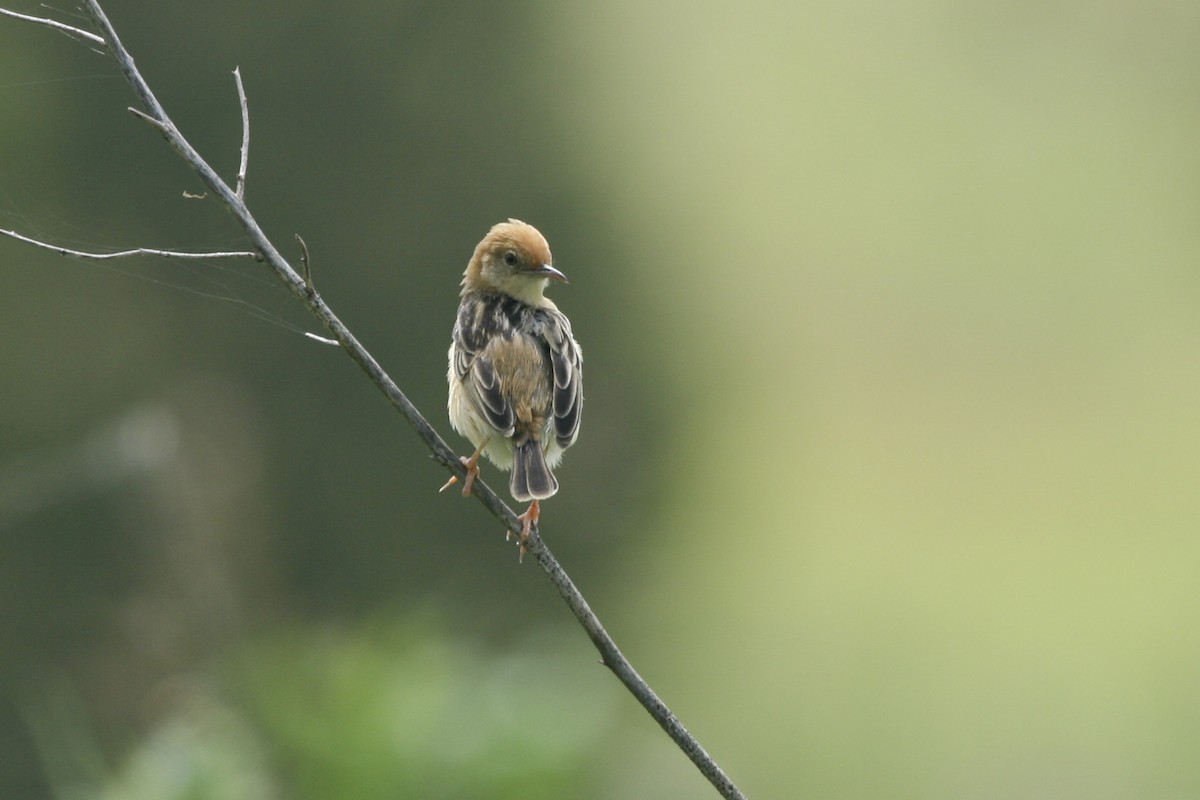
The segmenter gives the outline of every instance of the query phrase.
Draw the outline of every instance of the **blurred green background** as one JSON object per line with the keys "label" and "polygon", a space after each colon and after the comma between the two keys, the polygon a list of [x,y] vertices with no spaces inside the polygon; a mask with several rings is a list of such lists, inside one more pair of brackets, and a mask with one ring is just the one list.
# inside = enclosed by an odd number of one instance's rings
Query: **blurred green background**
{"label": "blurred green background", "polygon": [[[292,258],[303,234],[324,296],[445,435],[444,361],[461,268],[489,225],[512,215],[540,226],[572,284],[554,289],[587,353],[587,411],[581,439],[559,473],[563,489],[544,509],[543,533],[634,663],[750,797],[1173,798],[1200,796],[1200,376],[1200,10],[1189,2],[739,4],[633,3],[111,3],[106,10],[175,121],[222,174],[233,179],[240,133],[232,70],[240,65],[250,100],[253,138],[247,199],[269,235]],[[71,261],[0,238],[0,796],[16,798],[696,798],[716,795],[606,671],[535,565],[522,565],[478,504],[434,491],[446,477],[348,358],[299,334],[316,327],[258,265]],[[124,111],[134,100],[110,59],[58,33],[0,17],[0,226],[80,249],[242,247],[238,230],[189,173],[154,132]],[[5,8],[79,21],[28,0],[6,0]]]}

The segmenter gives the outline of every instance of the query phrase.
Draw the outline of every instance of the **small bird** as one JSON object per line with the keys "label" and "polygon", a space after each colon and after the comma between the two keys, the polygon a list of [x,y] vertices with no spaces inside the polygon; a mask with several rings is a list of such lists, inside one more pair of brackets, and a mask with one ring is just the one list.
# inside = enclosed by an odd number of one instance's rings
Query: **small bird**
{"label": "small bird", "polygon": [[[477,448],[471,456],[460,458],[467,471],[462,495],[468,496],[478,475],[481,453],[503,470],[510,470],[510,492],[516,501],[531,503],[523,515],[519,554],[523,557],[530,531],[540,516],[540,501],[555,495],[559,485],[552,471],[578,436],[583,402],[581,349],[573,336],[569,320],[543,292],[549,280],[567,282],[566,276],[553,266],[548,242],[535,227],[511,218],[492,227],[474,251],[463,275],[460,303],[448,356],[449,418],[453,427]],[[442,487],[442,491],[458,482],[455,475]]]}

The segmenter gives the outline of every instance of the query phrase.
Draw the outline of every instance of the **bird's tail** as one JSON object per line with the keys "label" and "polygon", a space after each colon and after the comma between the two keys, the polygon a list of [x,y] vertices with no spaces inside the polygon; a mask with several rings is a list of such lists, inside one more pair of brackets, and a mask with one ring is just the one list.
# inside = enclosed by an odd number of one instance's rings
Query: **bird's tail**
{"label": "bird's tail", "polygon": [[514,463],[511,474],[510,491],[515,500],[521,501],[540,500],[553,496],[558,491],[558,482],[547,465],[539,441],[531,439],[514,447]]}

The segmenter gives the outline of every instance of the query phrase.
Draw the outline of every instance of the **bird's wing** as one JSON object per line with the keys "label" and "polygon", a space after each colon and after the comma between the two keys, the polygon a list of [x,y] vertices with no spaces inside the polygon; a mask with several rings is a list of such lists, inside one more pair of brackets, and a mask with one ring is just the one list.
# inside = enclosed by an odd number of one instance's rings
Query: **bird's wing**
{"label": "bird's wing", "polygon": [[495,367],[491,360],[485,356],[480,355],[475,358],[471,368],[471,378],[468,382],[477,408],[491,427],[507,439],[514,435],[516,418],[513,406],[502,391]]}
{"label": "bird's wing", "polygon": [[505,437],[512,437],[515,429],[515,412],[508,398],[503,394],[494,364],[483,352],[488,340],[471,327],[469,314],[460,315],[460,320],[454,331],[454,369],[456,377],[467,387],[469,395],[476,409],[492,428]]}
{"label": "bird's wing", "polygon": [[552,408],[553,408],[555,436],[560,446],[565,448],[573,444],[578,435],[583,402],[582,379],[582,353],[572,334],[569,319],[558,311],[548,312],[548,323],[542,326],[542,336],[548,345],[554,380]]}

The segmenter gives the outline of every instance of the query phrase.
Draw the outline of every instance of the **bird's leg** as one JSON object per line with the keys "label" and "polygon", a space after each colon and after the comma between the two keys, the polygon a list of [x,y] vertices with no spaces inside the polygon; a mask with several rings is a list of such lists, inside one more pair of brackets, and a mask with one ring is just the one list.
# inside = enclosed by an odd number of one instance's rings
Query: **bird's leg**
{"label": "bird's leg", "polygon": [[[540,515],[540,505],[539,500],[534,499],[527,510],[522,514],[518,515],[516,518],[522,522],[522,528],[519,538],[519,561],[523,561],[523,557],[527,550],[526,544],[529,538],[532,526],[537,523]],[[506,540],[511,539],[511,530],[506,535]]]}
{"label": "bird's leg", "polygon": [[[479,474],[478,460],[489,440],[484,440],[470,457],[460,457],[460,461],[467,471],[462,493],[464,497],[470,496],[475,481]],[[449,480],[438,490],[441,492],[457,483],[459,479],[457,475],[452,475]]]}

